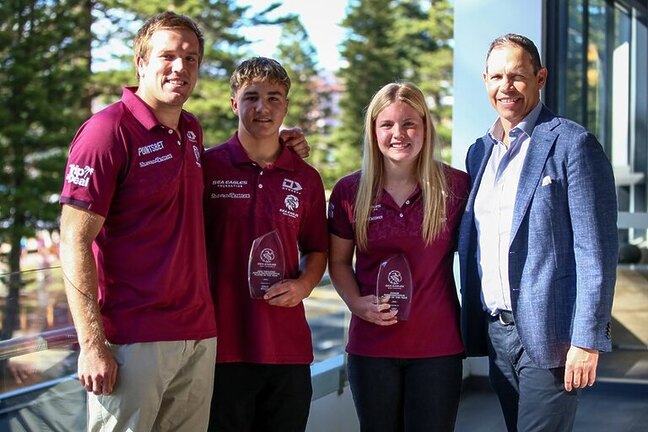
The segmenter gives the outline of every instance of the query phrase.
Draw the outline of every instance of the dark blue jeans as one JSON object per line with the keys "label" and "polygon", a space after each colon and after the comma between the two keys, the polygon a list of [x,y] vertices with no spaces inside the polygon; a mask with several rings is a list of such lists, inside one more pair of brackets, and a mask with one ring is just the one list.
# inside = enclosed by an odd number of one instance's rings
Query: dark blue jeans
{"label": "dark blue jeans", "polygon": [[535,366],[523,348],[519,338],[515,324],[504,325],[488,316],[489,324],[489,368],[490,382],[498,396],[509,432],[552,432],[567,432],[572,430],[577,408],[577,391],[567,392],[564,388],[564,368],[545,369]]}
{"label": "dark blue jeans", "polygon": [[375,358],[352,355],[348,355],[348,376],[362,432],[378,431],[382,432],[413,431],[438,432],[453,431],[458,407],[462,380],[462,355],[433,358],[412,359]]}

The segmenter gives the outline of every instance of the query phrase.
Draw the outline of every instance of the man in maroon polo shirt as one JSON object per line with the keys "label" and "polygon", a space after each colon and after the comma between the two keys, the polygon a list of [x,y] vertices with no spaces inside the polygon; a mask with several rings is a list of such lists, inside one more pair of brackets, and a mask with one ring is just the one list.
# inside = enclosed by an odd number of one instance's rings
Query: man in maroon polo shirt
{"label": "man in maroon polo shirt", "polygon": [[139,430],[198,431],[207,428],[216,342],[216,328],[207,279],[202,218],[202,130],[197,119],[182,108],[195,86],[204,49],[204,39],[196,24],[189,18],[166,11],[149,19],[138,32],[135,41],[138,88],[124,88],[122,99],[93,116],[80,128],[72,142],[61,199],[61,257],[68,300],[80,343],[78,374],[81,383],[88,392],[88,430]]}
{"label": "man in maroon polo shirt", "polygon": [[[231,431],[266,430],[301,431],[305,429],[311,400],[310,364],[313,359],[310,329],[306,321],[302,300],[309,296],[324,272],[328,245],[323,184],[316,170],[280,145],[279,129],[287,112],[290,80],[284,68],[275,60],[259,57],[242,62],[231,77],[232,109],[239,119],[238,131],[226,143],[206,151],[203,160],[205,180],[205,216],[210,284],[214,296],[219,334],[215,384],[209,431]],[[252,299],[248,285],[248,263],[254,240],[274,231],[278,233],[285,260],[285,279],[272,285],[261,298]]]}

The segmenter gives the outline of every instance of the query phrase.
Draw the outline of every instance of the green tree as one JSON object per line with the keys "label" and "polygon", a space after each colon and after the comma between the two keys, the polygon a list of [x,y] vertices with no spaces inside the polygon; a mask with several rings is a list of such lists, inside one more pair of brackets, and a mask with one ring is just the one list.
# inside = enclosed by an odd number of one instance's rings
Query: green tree
{"label": "green tree", "polygon": [[414,64],[417,72],[415,80],[428,99],[428,105],[430,109],[444,157],[449,162],[450,155],[452,115],[452,105],[450,101],[452,94],[453,52],[452,46],[454,25],[453,24],[454,15],[451,3],[447,0],[436,0],[430,2],[430,6],[417,26],[418,33],[414,35],[415,39],[421,41],[413,55],[416,60]]}
{"label": "green tree", "polygon": [[343,42],[342,55],[348,64],[338,73],[345,89],[340,105],[342,111],[340,128],[335,133],[336,153],[335,158],[339,163],[339,168],[342,174],[358,168],[360,163],[365,110],[374,93],[381,87],[389,82],[407,80],[416,83],[426,94],[442,144],[450,140],[450,107],[444,104],[450,94],[452,69],[452,10],[448,0],[425,2],[410,0],[395,2],[388,0],[355,0],[350,3],[349,13],[342,24],[349,30],[347,39]]}
{"label": "green tree", "polygon": [[333,138],[336,145],[336,159],[339,163],[343,174],[358,167],[360,163],[365,109],[373,94],[387,82],[402,79],[405,70],[400,53],[401,49],[395,36],[396,10],[398,6],[392,0],[356,0],[350,2],[349,12],[342,22],[342,26],[348,28],[348,35],[342,46],[341,55],[347,64],[339,71],[338,76],[345,89],[340,102],[341,115],[340,126],[336,131]]}
{"label": "green tree", "polygon": [[299,20],[297,18],[282,25],[282,31],[278,48],[278,58],[290,74],[292,82],[289,111],[284,123],[288,125],[301,127],[308,138],[311,149],[309,162],[318,169],[326,188],[331,188],[337,179],[338,171],[335,162],[329,157],[333,149],[330,138],[331,127],[325,120],[331,116],[331,84],[327,82],[317,63],[317,51],[310,41],[308,34]]}
{"label": "green tree", "polygon": [[[251,6],[239,6],[233,0],[176,0],[169,3],[161,3],[139,0],[101,0],[100,6],[101,17],[112,24],[112,31],[107,37],[116,36],[132,48],[134,33],[145,19],[156,13],[168,10],[187,15],[197,22],[205,35],[205,55],[201,68],[201,77],[192,96],[185,107],[199,118],[203,127],[205,145],[209,147],[225,141],[237,127],[237,120],[230,108],[229,76],[241,59],[248,54],[246,48],[251,42],[239,33],[241,28],[260,25],[278,25],[290,20],[290,17],[268,18],[281,3],[274,3],[259,12],[251,12]],[[103,71],[95,75],[93,81],[93,95],[100,98],[103,103],[109,103],[118,99],[123,85],[137,85],[135,72],[131,56],[124,58],[116,57],[122,62],[118,68]],[[106,40],[99,43],[106,44]]]}
{"label": "green tree", "polygon": [[317,117],[319,104],[317,89],[318,82],[317,53],[309,38],[308,34],[297,17],[283,23],[277,51],[277,60],[281,62],[291,78],[290,102],[288,112],[284,124],[301,127],[305,134],[310,135],[318,133]]}
{"label": "green tree", "polygon": [[78,29],[88,28],[88,3],[82,0],[14,0],[0,5],[0,49],[1,55],[0,84],[0,150],[3,156],[0,174],[0,225],[2,229],[1,239],[11,245],[8,260],[10,275],[8,280],[9,290],[2,326],[1,339],[11,338],[17,317],[19,290],[22,284],[20,270],[21,239],[30,234],[38,227],[53,227],[58,215],[57,193],[61,187],[67,149],[75,128],[88,113],[88,100],[83,90],[89,75],[89,34]]}

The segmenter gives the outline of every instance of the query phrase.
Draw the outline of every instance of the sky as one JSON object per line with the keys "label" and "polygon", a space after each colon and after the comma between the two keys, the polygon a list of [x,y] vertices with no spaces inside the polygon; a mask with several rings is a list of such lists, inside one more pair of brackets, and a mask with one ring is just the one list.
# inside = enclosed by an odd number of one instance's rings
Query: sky
{"label": "sky", "polygon": [[[237,4],[243,6],[251,5],[250,12],[260,11],[274,2],[281,2],[282,6],[273,11],[271,17],[293,13],[298,15],[313,45],[317,49],[319,63],[322,69],[333,71],[339,69],[341,62],[338,52],[338,46],[344,37],[344,31],[339,25],[345,16],[348,0],[330,0],[316,1],[294,0],[238,0]],[[257,41],[250,48],[254,54],[269,57],[275,56],[275,49],[278,43],[280,32],[279,26],[267,26],[246,30],[244,34],[249,40]]]}
{"label": "sky", "polygon": [[[281,16],[292,13],[298,15],[310,38],[311,42],[317,51],[319,65],[323,70],[332,71],[337,71],[340,67],[342,61],[338,53],[338,46],[341,42],[345,32],[338,24],[342,21],[345,16],[348,0],[328,0],[318,1],[296,0],[237,0],[237,4],[241,6],[251,6],[249,13],[259,12],[275,2],[283,3],[269,17]],[[278,26],[258,26],[253,29],[247,28],[241,31],[248,39],[255,42],[249,47],[251,52],[255,55],[270,57],[275,56],[281,30]],[[130,59],[133,50],[118,40],[113,40],[111,44],[93,50],[93,63],[92,68],[94,72],[113,68],[119,66],[119,60],[112,56],[118,54],[126,55]],[[101,33],[105,32],[110,23],[106,21],[93,24],[93,31]]]}

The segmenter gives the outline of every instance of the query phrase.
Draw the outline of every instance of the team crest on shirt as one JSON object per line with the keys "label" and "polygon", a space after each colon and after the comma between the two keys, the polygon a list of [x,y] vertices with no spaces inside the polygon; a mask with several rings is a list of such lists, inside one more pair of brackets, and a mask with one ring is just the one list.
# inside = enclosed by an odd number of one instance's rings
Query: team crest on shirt
{"label": "team crest on shirt", "polygon": [[192,131],[188,131],[186,135],[189,141],[194,142],[196,142],[197,138],[197,135]]}
{"label": "team crest on shirt", "polygon": [[281,214],[293,218],[298,218],[299,214],[294,211],[299,208],[300,204],[299,199],[297,196],[290,194],[285,197],[284,202],[285,208],[282,208],[279,210]]}
{"label": "team crest on shirt", "polygon": [[69,183],[84,187],[88,187],[91,178],[95,170],[91,167],[87,165],[84,167],[74,164],[70,164],[68,168],[68,172],[65,179],[66,182]]}
{"label": "team crest on shirt", "polygon": [[[195,145],[194,144],[193,148],[195,159],[196,165],[199,167],[201,167],[201,162],[200,152],[197,146]],[[189,135],[189,133],[193,133],[191,131],[187,134]]]}

